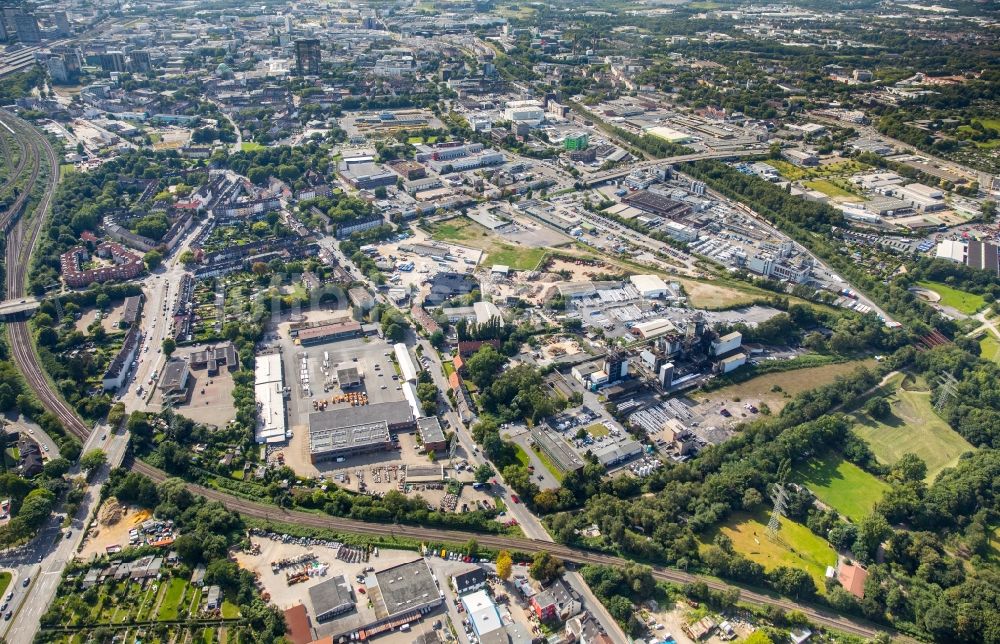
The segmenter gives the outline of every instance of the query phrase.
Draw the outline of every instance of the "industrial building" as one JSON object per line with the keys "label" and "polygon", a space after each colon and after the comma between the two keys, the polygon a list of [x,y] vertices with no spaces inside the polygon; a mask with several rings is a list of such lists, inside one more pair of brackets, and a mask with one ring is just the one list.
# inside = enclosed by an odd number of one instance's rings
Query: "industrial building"
{"label": "industrial building", "polygon": [[391,448],[391,439],[387,423],[383,420],[338,427],[327,427],[315,418],[325,412],[310,415],[309,444],[310,458],[313,463],[328,461],[340,461],[350,457],[373,452],[384,451]]}
{"label": "industrial building", "polygon": [[480,301],[473,304],[473,308],[475,319],[477,324],[482,325],[495,321],[502,327],[505,322],[500,310],[493,302]]}
{"label": "industrial building", "polygon": [[612,468],[639,457],[643,452],[643,448],[642,444],[635,440],[630,438],[626,438],[622,440],[612,441],[606,441],[602,443],[596,443],[588,448],[605,468]]}
{"label": "industrial building", "polygon": [[408,349],[404,343],[396,343],[393,348],[397,364],[399,368],[402,380],[406,382],[412,382],[416,380],[417,376],[417,368],[410,355]]}
{"label": "industrial building", "polygon": [[503,630],[504,625],[496,605],[486,590],[477,590],[461,598],[476,636],[481,641],[487,641],[494,632]]}
{"label": "industrial building", "polygon": [[540,102],[533,100],[525,100],[523,101],[513,101],[507,102],[504,112],[504,119],[514,124],[525,124],[529,126],[537,126],[545,121],[545,113]]}
{"label": "industrial building", "polygon": [[273,353],[257,356],[255,362],[255,398],[257,410],[257,425],[255,429],[255,439],[257,443],[280,443],[285,441],[287,426],[281,353]]}
{"label": "industrial building", "polygon": [[664,318],[660,318],[637,324],[632,328],[632,333],[645,340],[652,339],[670,333],[675,333],[677,330],[674,324]]}
{"label": "industrial building", "polygon": [[715,356],[724,356],[741,347],[742,337],[741,333],[735,331],[711,341],[711,354]]}
{"label": "industrial building", "polygon": [[335,408],[309,414],[309,443],[310,457],[313,463],[341,459],[361,454],[387,450],[392,447],[391,433],[414,429],[417,423],[409,402],[397,401],[354,407]]}
{"label": "industrial building", "polygon": [[424,448],[428,451],[433,451],[438,454],[445,452],[448,446],[445,435],[437,416],[429,416],[416,419],[417,430]]}
{"label": "industrial building", "polygon": [[352,586],[343,575],[337,575],[309,588],[309,595],[316,621],[321,623],[330,620],[355,608],[355,599]]}
{"label": "industrial building", "polygon": [[537,426],[531,429],[531,436],[535,446],[548,456],[556,467],[565,474],[573,472],[583,468],[584,464],[582,459],[562,437],[543,426]]}
{"label": "industrial building", "polygon": [[188,363],[182,360],[175,359],[167,362],[163,368],[159,383],[159,388],[165,404],[176,404],[186,400],[189,393],[188,385],[190,370]]}
{"label": "industrial building", "polygon": [[959,240],[943,240],[938,243],[936,250],[937,258],[964,264],[972,268],[988,271],[1000,276],[1000,253],[996,244],[974,240],[965,241]]}
{"label": "industrial building", "polygon": [[331,322],[298,329],[291,332],[293,337],[297,337],[300,343],[305,346],[335,341],[359,336],[362,331],[361,324],[353,320],[344,322]]}
{"label": "industrial building", "polygon": [[342,390],[344,390],[360,386],[362,382],[362,378],[361,374],[357,368],[352,366],[337,369],[336,374],[337,383]]}
{"label": "industrial building", "polygon": [[412,614],[412,621],[436,608],[444,601],[443,593],[438,587],[436,581],[425,560],[421,558],[415,561],[398,565],[368,576],[365,582],[369,590],[368,595],[372,602],[376,616],[380,623],[401,620]]}
{"label": "industrial building", "polygon": [[639,190],[624,198],[623,202],[640,210],[662,217],[670,219],[677,219],[682,218],[691,212],[691,206],[684,202],[676,200],[658,193],[647,190]]}
{"label": "industrial building", "polygon": [[725,358],[718,363],[718,369],[721,374],[727,374],[747,363],[747,355],[741,352]]}
{"label": "industrial building", "polygon": [[662,298],[669,292],[666,283],[659,277],[655,275],[633,275],[628,278],[632,284],[642,297],[650,299],[658,298]]}

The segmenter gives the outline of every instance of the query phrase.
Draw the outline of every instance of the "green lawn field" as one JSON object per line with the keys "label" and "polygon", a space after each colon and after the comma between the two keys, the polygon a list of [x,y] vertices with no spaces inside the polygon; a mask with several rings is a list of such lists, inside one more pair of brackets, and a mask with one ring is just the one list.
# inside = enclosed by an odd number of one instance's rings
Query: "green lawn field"
{"label": "green lawn field", "polygon": [[1000,342],[992,333],[988,333],[980,340],[981,356],[985,359],[990,360],[996,363],[1000,364]]}
{"label": "green lawn field", "polygon": [[253,152],[265,149],[266,146],[256,142],[251,141],[241,142],[241,151]]}
{"label": "green lawn field", "polygon": [[838,454],[831,454],[822,459],[814,458],[807,462],[796,467],[793,475],[795,482],[802,484],[812,491],[821,502],[831,507],[852,521],[857,522],[869,514],[875,504],[889,488],[889,485],[844,459]]}
{"label": "green lawn field", "polygon": [[12,576],[10,572],[2,571],[4,572],[0,572],[0,596],[4,595],[8,586],[11,582]]}
{"label": "green lawn field", "polygon": [[224,600],[221,609],[222,617],[226,619],[231,619],[239,617],[239,610],[238,606],[234,604],[227,600]]}
{"label": "green lawn field", "polygon": [[842,201],[851,201],[858,202],[863,200],[859,196],[837,185],[829,180],[819,179],[805,182],[805,186],[811,189],[816,190],[832,198]]}
{"label": "green lawn field", "polygon": [[826,566],[836,564],[837,552],[825,540],[814,534],[805,526],[784,517],[780,518],[780,527],[776,541],[771,540],[766,534],[769,517],[767,512],[762,510],[752,515],[744,512],[735,513],[723,524],[706,535],[705,543],[711,543],[719,532],[732,540],[735,550],[768,570],[781,566],[786,566],[806,570],[814,580],[819,591],[823,591]]}
{"label": "green lawn field", "polygon": [[483,263],[487,267],[497,264],[506,265],[515,270],[535,270],[548,250],[544,248],[532,248],[505,243],[502,239],[479,224],[465,217],[457,217],[435,224],[429,228],[433,240],[454,242],[482,249],[487,256]]}
{"label": "green lawn field", "polygon": [[938,282],[923,281],[918,283],[919,286],[935,292],[941,297],[940,304],[953,308],[968,315],[974,314],[986,306],[986,302],[984,298],[978,295],[959,290]]}
{"label": "green lawn field", "polygon": [[905,453],[914,453],[927,464],[927,482],[932,481],[942,470],[955,464],[962,453],[974,450],[973,446],[936,414],[931,403],[929,391],[922,387],[923,383],[917,383],[916,389],[900,387],[897,379],[895,392],[888,398],[891,408],[891,415],[886,419],[876,420],[861,412],[855,413],[855,433],[869,444],[876,457],[880,462],[890,465],[895,464]]}
{"label": "green lawn field", "polygon": [[432,239],[440,241],[453,241],[460,242],[490,237],[490,233],[486,228],[466,217],[455,217],[442,222],[436,223],[429,227]]}
{"label": "green lawn field", "polygon": [[506,245],[500,245],[498,249],[490,252],[486,258],[484,265],[488,267],[498,264],[505,265],[514,270],[533,270],[537,268],[547,251],[543,248],[536,248],[518,247]]}
{"label": "green lawn field", "polygon": [[610,432],[607,427],[604,423],[594,423],[586,428],[587,432],[595,439],[600,437],[609,435]]}
{"label": "green lawn field", "polygon": [[163,621],[173,620],[178,619],[179,609],[188,584],[186,580],[178,578],[174,578],[169,581],[169,586],[164,597],[159,606],[157,614],[157,621]]}

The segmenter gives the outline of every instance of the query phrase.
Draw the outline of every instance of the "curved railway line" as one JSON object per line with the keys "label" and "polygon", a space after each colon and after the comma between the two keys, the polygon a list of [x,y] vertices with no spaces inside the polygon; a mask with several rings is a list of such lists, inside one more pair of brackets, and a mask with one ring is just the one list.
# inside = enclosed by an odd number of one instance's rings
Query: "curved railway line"
{"label": "curved railway line", "polygon": [[[222,503],[229,509],[256,519],[301,525],[345,533],[370,534],[393,538],[397,536],[434,542],[457,543],[473,539],[490,549],[508,549],[526,553],[545,551],[570,562],[621,567],[630,562],[623,558],[540,540],[397,524],[372,523],[293,510],[239,498],[224,492],[188,482],[190,492]],[[703,582],[713,590],[739,589],[741,601],[804,613],[813,623],[861,637],[873,638],[880,632],[890,630],[869,622],[845,617],[816,606],[794,602],[753,588],[743,587],[669,568],[653,566],[653,576],[660,580],[675,583]],[[58,176],[58,161],[47,139],[32,131],[33,144],[29,146],[37,152],[44,152],[51,171],[49,184],[32,217],[20,218],[8,239],[6,258],[8,270],[7,279],[8,298],[24,296],[24,283],[31,252],[50,209]],[[15,363],[45,407],[58,417],[68,432],[84,442],[91,431],[74,411],[51,386],[35,353],[30,330],[24,320],[8,324]],[[161,483],[169,477],[166,473],[139,460],[133,460],[130,469]],[[32,181],[39,175],[36,168]]]}
{"label": "curved railway line", "polygon": [[15,220],[19,215],[30,196],[34,185],[40,171],[40,163],[37,144],[33,136],[30,143],[25,144],[20,137],[24,135],[24,125],[15,121],[16,130],[10,126],[9,121],[14,120],[9,117],[5,120],[0,121],[15,138],[21,151],[17,164],[0,189],[0,193],[5,192],[21,179],[24,174],[24,170],[30,159],[31,166],[30,175],[27,182],[23,185],[17,198],[12,205],[0,214],[0,232],[8,233]]}
{"label": "curved railway line", "polygon": [[22,173],[29,154],[21,138],[17,137],[17,131],[11,127],[7,120],[0,119],[0,122],[4,127],[2,143],[4,158],[9,159],[10,149],[9,139],[13,139],[15,144],[20,148],[20,153],[16,166],[12,168],[0,188],[0,194],[4,193],[11,186],[15,183]]}

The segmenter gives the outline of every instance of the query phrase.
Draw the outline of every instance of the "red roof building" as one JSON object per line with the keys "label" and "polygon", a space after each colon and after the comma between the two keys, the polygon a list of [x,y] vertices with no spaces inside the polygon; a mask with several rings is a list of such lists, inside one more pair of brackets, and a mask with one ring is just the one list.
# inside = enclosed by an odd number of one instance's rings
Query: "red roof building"
{"label": "red roof building", "polygon": [[313,637],[312,630],[306,607],[301,603],[284,611],[284,615],[287,629],[286,633],[289,640],[294,644],[307,644],[313,641]]}
{"label": "red roof building", "polygon": [[838,566],[837,573],[837,577],[843,588],[859,599],[863,599],[865,592],[865,585],[868,575],[867,570],[855,562],[851,562],[847,560],[842,560]]}
{"label": "red roof building", "polygon": [[68,286],[76,288],[88,286],[93,283],[100,283],[132,279],[139,276],[144,271],[144,265],[141,257],[115,242],[105,242],[97,245],[95,252],[97,256],[110,260],[111,264],[87,269],[83,268],[85,262],[89,260],[89,251],[83,246],[74,247],[60,256],[62,276]]}

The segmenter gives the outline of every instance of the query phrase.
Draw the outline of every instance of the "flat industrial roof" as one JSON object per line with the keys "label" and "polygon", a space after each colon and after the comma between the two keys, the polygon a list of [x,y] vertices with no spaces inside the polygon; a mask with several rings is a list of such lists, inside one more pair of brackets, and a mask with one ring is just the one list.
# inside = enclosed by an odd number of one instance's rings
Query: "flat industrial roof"
{"label": "flat industrial roof", "polygon": [[417,419],[417,425],[422,441],[426,444],[431,443],[444,442],[445,436],[439,420],[436,416],[430,416]]}
{"label": "flat industrial roof", "polygon": [[258,418],[255,431],[255,439],[257,443],[276,443],[285,441],[287,424],[285,409],[285,401],[280,383],[273,382],[255,385],[255,398]]}
{"label": "flat industrial roof", "polygon": [[384,420],[389,426],[413,422],[414,418],[409,404],[404,400],[378,403],[354,407],[333,408],[318,412],[310,413],[309,418],[310,431],[368,424]]}
{"label": "flat industrial roof", "polygon": [[[440,591],[425,560],[419,559],[412,562],[401,564],[374,574],[382,599],[380,605],[376,605],[376,615],[380,618],[387,617],[419,609],[429,604],[436,605],[442,600]],[[384,611],[386,615],[378,615]]]}
{"label": "flat industrial roof", "polygon": [[177,359],[166,362],[160,381],[160,388],[165,391],[169,391],[179,388],[186,379],[189,368],[187,362]]}
{"label": "flat industrial roof", "polygon": [[334,335],[346,333],[357,333],[361,331],[361,324],[355,321],[340,322],[323,325],[299,330],[297,337],[302,341]]}
{"label": "flat industrial roof", "polygon": [[254,369],[255,373],[255,384],[280,383],[284,382],[281,367],[281,354],[276,353],[266,354],[256,356]]}
{"label": "flat industrial roof", "polygon": [[540,448],[556,461],[556,465],[564,471],[569,472],[582,468],[584,464],[582,459],[563,438],[544,428],[536,427],[531,430],[531,435]]}
{"label": "flat industrial roof", "polygon": [[343,575],[338,575],[309,588],[309,594],[316,619],[320,621],[353,608],[355,604],[352,588]]}
{"label": "flat industrial roof", "polygon": [[309,433],[309,445],[310,453],[322,453],[337,450],[350,450],[390,442],[390,436],[388,426],[383,419],[375,422],[334,428],[314,428],[311,422]]}

